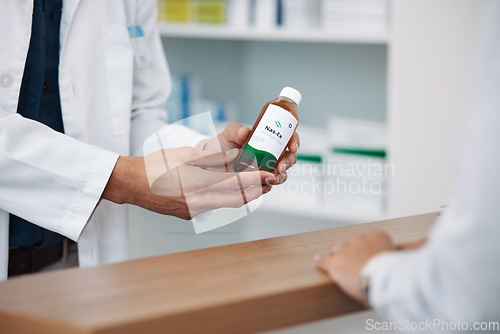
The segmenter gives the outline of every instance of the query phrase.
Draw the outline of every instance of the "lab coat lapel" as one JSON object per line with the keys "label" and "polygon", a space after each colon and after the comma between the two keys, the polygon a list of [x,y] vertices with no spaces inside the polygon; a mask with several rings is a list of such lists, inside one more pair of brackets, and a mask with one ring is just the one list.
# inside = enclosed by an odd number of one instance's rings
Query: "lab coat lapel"
{"label": "lab coat lapel", "polygon": [[63,0],[63,8],[60,27],[60,38],[61,52],[61,57],[65,49],[65,46],[68,35],[70,32],[71,25],[73,21],[74,16],[77,10],[81,0]]}
{"label": "lab coat lapel", "polygon": [[0,89],[0,108],[4,109],[12,113],[16,113],[23,72],[30,41],[33,7],[33,1],[24,2],[18,1],[2,1],[0,5],[0,30],[2,33],[0,52],[0,76],[7,79],[8,85],[7,89],[2,86]]}

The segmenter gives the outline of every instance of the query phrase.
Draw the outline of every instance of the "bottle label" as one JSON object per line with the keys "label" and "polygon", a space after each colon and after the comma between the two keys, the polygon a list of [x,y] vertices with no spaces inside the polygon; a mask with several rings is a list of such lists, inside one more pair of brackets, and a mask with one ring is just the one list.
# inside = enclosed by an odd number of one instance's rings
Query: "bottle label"
{"label": "bottle label", "polygon": [[296,118],[288,111],[276,105],[270,104],[261,119],[248,143],[243,154],[246,157],[256,161],[267,170],[271,171],[288,143],[297,126],[298,122]]}

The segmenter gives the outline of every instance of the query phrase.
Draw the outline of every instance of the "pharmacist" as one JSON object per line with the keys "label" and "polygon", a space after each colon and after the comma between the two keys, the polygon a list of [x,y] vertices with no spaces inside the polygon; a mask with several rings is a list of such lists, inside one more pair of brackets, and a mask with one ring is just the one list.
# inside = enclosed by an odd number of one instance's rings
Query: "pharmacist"
{"label": "pharmacist", "polygon": [[[0,124],[0,280],[6,279],[9,257],[14,270],[36,271],[60,257],[63,238],[78,240],[79,263],[82,267],[129,259],[127,208],[122,203],[134,204],[159,213],[189,219],[190,213],[183,197],[164,197],[151,194],[142,158],[128,156],[141,154],[142,144],[147,136],[165,125],[164,106],[170,90],[170,76],[156,28],[156,1],[117,0],[103,1],[53,0],[13,0],[0,2]],[[250,130],[232,123],[216,138],[207,139],[193,131],[180,127],[173,129],[163,141],[173,148],[165,151],[169,160],[180,163],[207,155],[206,151],[216,147],[219,140],[224,151],[240,147]],[[220,206],[233,206],[236,188],[215,189],[213,193],[200,198],[193,212],[199,213]],[[298,147],[298,136],[294,136],[289,143],[289,150],[278,168],[279,175],[257,171],[259,183],[266,177],[272,185],[286,180],[286,169],[296,162],[295,153]],[[256,192],[247,194],[247,201],[260,195]]]}
{"label": "pharmacist", "polygon": [[400,329],[410,331],[411,327],[403,327],[409,321],[416,324],[432,324],[424,331],[437,333],[465,331],[498,333],[500,317],[500,241],[500,176],[499,171],[500,155],[500,2],[491,0],[485,8],[484,26],[478,56],[474,95],[467,121],[466,132],[459,169],[458,182],[450,207],[437,222],[428,239],[413,243],[395,246],[384,231],[374,231],[368,234],[355,236],[345,243],[334,243],[329,254],[315,257],[319,269],[329,274],[344,291],[361,302],[368,303],[389,320],[403,324]]}

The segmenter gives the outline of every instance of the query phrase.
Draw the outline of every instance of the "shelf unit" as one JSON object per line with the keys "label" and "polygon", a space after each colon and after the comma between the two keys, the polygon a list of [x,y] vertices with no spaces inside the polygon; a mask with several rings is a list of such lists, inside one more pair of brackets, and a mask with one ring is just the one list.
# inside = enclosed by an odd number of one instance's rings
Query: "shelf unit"
{"label": "shelf unit", "polygon": [[329,206],[320,201],[315,201],[310,198],[286,196],[286,198],[281,197],[273,198],[272,193],[265,195],[262,205],[256,210],[260,210],[280,214],[286,213],[285,214],[310,220],[335,220],[340,221],[345,224],[357,224],[355,223],[383,220],[385,216],[383,214],[370,212],[362,213],[352,209],[352,207],[347,208],[339,206]]}
{"label": "shelf unit", "polygon": [[223,25],[206,25],[184,24],[176,24],[161,22],[157,24],[160,33],[163,37],[180,38],[193,38],[231,40],[248,41],[276,41],[299,42],[339,43],[360,44],[380,44],[384,45],[390,43],[390,34],[386,32],[352,31],[328,31],[316,29],[306,30],[274,29],[268,30],[245,28],[233,28]]}

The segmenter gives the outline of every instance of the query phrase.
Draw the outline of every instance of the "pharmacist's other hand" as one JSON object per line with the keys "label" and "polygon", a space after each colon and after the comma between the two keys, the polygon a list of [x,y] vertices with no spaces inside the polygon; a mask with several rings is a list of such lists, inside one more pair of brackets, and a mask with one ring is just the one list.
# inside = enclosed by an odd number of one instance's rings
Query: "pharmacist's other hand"
{"label": "pharmacist's other hand", "polygon": [[211,152],[188,147],[183,148],[162,150],[144,157],[120,157],[117,162],[106,187],[102,197],[116,203],[124,203],[133,204],[158,213],[175,216],[184,219],[189,219],[207,211],[222,207],[239,207],[269,191],[271,187],[266,185],[275,176],[271,173],[263,171],[239,173],[227,173],[227,167],[237,155],[238,149],[226,152]]}
{"label": "pharmacist's other hand", "polygon": [[[245,127],[238,123],[231,123],[216,137],[210,139],[203,149],[215,151],[219,149],[219,145],[223,151],[229,150],[235,148],[240,148],[246,142],[251,131],[249,128]],[[294,133],[289,142],[286,150],[280,162],[276,167],[276,175],[278,179],[278,184],[285,182],[287,178],[287,174],[286,171],[296,163],[297,159],[296,154],[300,145],[300,141],[298,133]]]}
{"label": "pharmacist's other hand", "polygon": [[327,255],[316,255],[314,259],[315,260],[317,269],[325,273],[347,294],[354,299],[364,304],[368,302],[367,297],[359,284],[359,279],[361,271],[371,258],[379,253],[391,251],[396,249],[387,233],[381,230],[374,230],[366,234],[357,234],[352,236],[345,242],[340,241],[334,242],[331,246]]}

